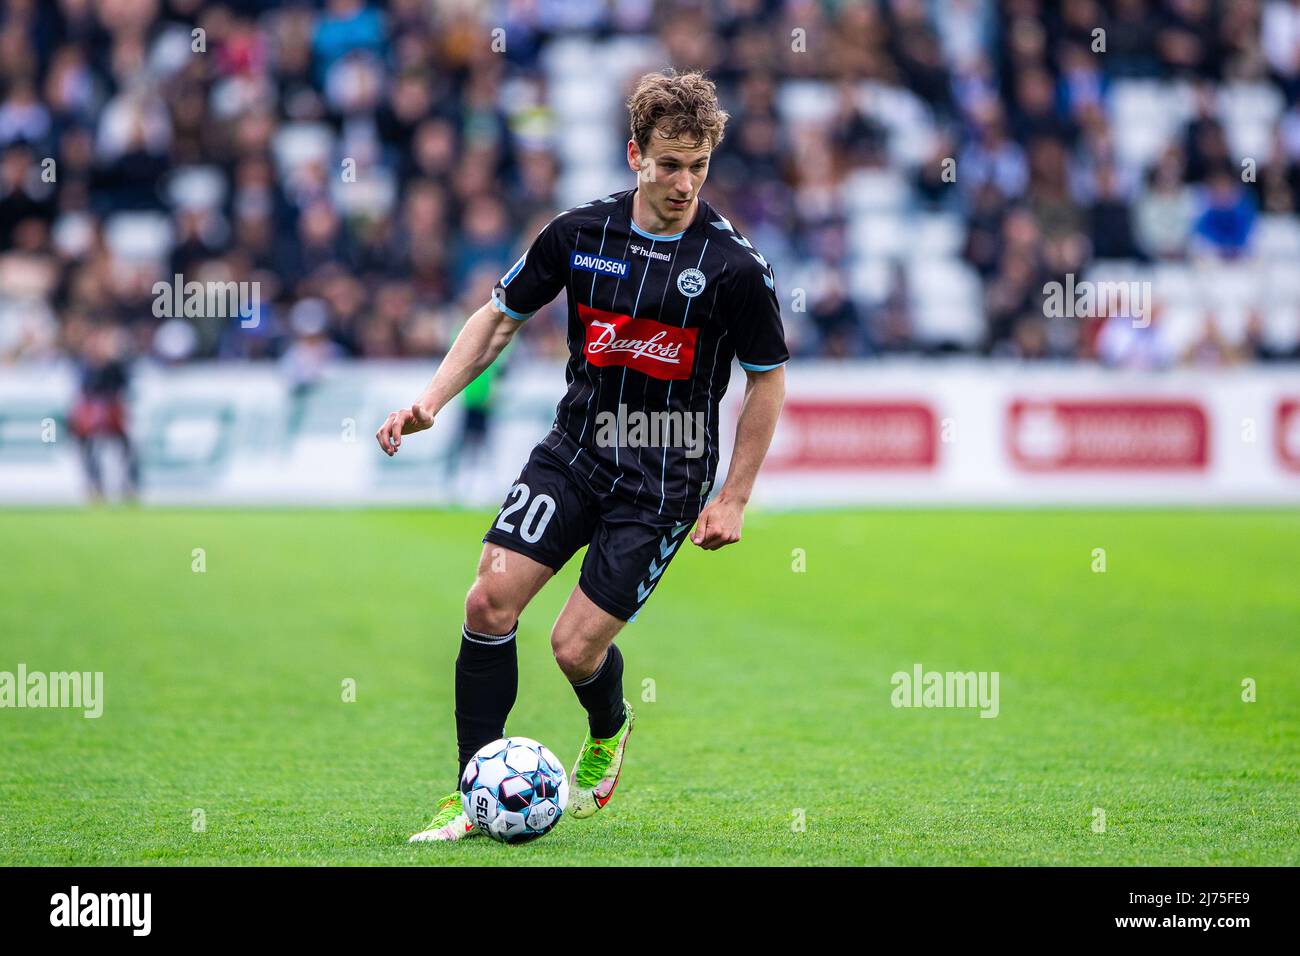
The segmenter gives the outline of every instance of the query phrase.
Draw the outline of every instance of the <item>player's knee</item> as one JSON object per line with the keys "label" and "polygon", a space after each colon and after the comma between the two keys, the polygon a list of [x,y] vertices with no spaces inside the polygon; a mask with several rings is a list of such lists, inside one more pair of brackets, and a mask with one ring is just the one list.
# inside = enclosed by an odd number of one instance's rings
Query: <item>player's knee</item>
{"label": "player's knee", "polygon": [[556,628],[552,630],[551,643],[553,655],[562,672],[571,680],[579,680],[586,676],[591,669],[586,646],[580,641],[574,640],[566,636],[557,623]]}
{"label": "player's knee", "polygon": [[470,629],[485,634],[505,634],[513,627],[517,618],[517,613],[513,606],[492,593],[490,589],[481,582],[476,581],[467,595],[465,605],[465,621]]}

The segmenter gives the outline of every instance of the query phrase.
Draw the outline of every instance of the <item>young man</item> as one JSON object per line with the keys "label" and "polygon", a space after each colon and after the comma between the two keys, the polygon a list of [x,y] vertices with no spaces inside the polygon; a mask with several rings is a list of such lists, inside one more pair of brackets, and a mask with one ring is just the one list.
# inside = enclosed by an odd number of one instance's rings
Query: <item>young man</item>
{"label": "young man", "polygon": [[[632,137],[627,146],[628,167],[638,175],[637,188],[573,208],[553,219],[497,285],[490,300],[471,317],[418,401],[388,416],[375,437],[388,455],[397,454],[403,436],[429,428],[442,408],[496,358],[527,318],[566,289],[568,294],[568,386],[549,434],[535,447],[484,540],[476,579],[467,596],[454,686],[460,773],[478,748],[501,737],[518,689],[515,638],[519,616],[544,584],[582,547],[587,546],[580,579],[551,630],[552,652],[588,715],[588,732],[570,779],[570,815],[589,818],[606,804],[616,786],[634,716],[622,693],[623,659],[613,639],[653,592],[692,524],[691,542],[708,551],[739,541],[745,506],[777,422],[784,395],[784,365],[788,358],[770,266],[727,220],[700,198],[712,151],[721,139],[728,115],[718,106],[714,85],[699,73],[668,72],[643,76],[629,101]],[[706,506],[718,460],[718,406],[736,356],[748,376],[727,481]],[[460,839],[477,833],[454,789],[438,805],[433,821],[412,842]],[[646,441],[647,428],[611,427],[613,421],[632,423],[637,413],[666,427],[648,430],[677,440]],[[687,437],[698,422],[699,442]]]}

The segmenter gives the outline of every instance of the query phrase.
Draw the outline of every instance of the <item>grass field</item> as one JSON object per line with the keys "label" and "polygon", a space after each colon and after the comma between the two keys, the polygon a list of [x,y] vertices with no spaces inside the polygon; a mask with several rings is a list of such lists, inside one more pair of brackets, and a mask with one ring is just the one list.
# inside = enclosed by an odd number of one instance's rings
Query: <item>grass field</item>
{"label": "grass field", "polygon": [[[627,663],[624,688],[640,714],[620,788],[609,808],[590,821],[565,820],[545,839],[513,848],[478,839],[448,846],[407,846],[453,778],[452,669],[463,605],[488,514],[431,512],[0,511],[0,670],[104,671],[106,705],[97,721],[70,710],[0,709],[0,864],[1300,864],[1300,512],[849,512],[750,515],[742,544],[710,555],[688,546],[621,643]],[[541,739],[571,766],[585,717],[549,653],[548,630],[577,574],[576,562],[542,592],[520,625],[521,694],[507,730]],[[983,720],[974,709],[893,708],[891,675],[920,663],[926,670],[999,672],[999,716]],[[1258,701],[1242,702],[1242,679],[1257,681]],[[1106,549],[1106,573],[1093,573],[1093,548]],[[343,679],[356,680],[356,702],[342,702]],[[206,572],[192,571],[194,548],[205,549]],[[1093,832],[1094,807],[1105,810],[1105,832]],[[806,555],[806,571],[792,571],[794,548]]]}

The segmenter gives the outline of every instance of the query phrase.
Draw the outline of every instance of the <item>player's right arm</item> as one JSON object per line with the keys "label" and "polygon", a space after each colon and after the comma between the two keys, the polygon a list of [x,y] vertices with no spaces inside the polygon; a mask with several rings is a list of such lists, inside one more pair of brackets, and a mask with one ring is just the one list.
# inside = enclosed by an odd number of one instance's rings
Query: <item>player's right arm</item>
{"label": "player's right arm", "polygon": [[391,412],[375,435],[381,447],[391,458],[400,447],[402,436],[430,428],[436,416],[446,404],[495,361],[517,332],[522,323],[503,312],[493,299],[474,313],[457,336],[429,384],[411,407]]}
{"label": "player's right arm", "polygon": [[471,316],[419,399],[408,408],[391,413],[375,435],[381,447],[391,458],[401,446],[401,436],[430,428],[437,413],[494,361],[529,317],[554,298],[564,287],[568,269],[566,227],[557,216],[541,232],[530,247],[497,283],[490,301]]}

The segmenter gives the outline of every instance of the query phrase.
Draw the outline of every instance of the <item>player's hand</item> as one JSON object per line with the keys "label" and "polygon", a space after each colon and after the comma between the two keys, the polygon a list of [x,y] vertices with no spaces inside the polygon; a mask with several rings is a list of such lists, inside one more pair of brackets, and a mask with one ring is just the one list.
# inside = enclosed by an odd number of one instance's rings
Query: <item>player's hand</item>
{"label": "player's hand", "polygon": [[706,506],[700,514],[691,535],[692,542],[704,550],[715,550],[740,540],[743,521],[744,505],[721,495]]}
{"label": "player's hand", "polygon": [[429,429],[433,423],[433,416],[418,401],[408,408],[400,409],[390,414],[375,434],[380,446],[389,457],[395,455],[401,444],[401,436]]}

